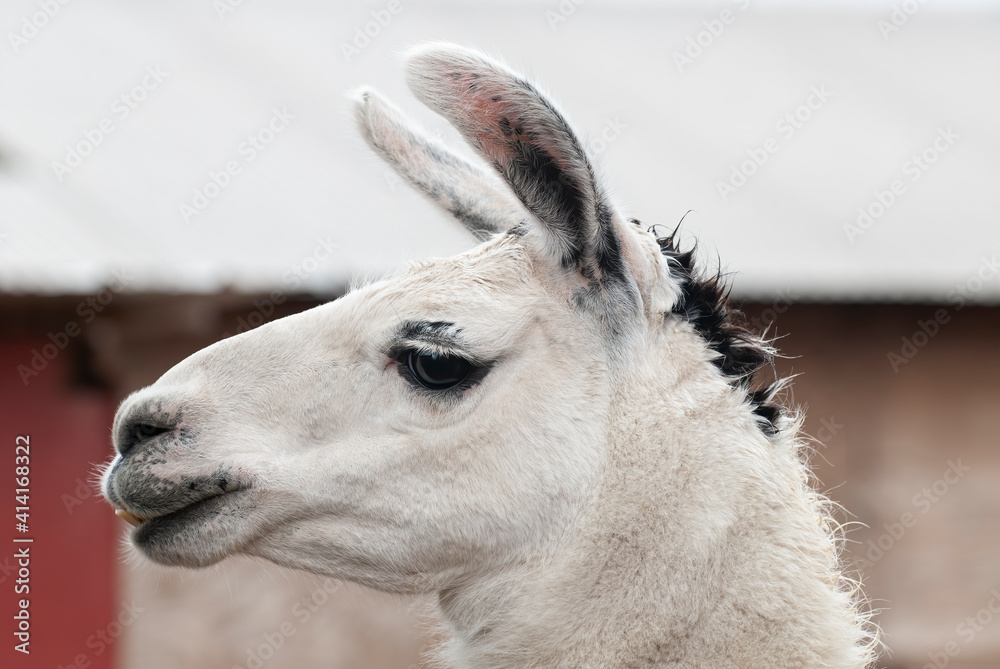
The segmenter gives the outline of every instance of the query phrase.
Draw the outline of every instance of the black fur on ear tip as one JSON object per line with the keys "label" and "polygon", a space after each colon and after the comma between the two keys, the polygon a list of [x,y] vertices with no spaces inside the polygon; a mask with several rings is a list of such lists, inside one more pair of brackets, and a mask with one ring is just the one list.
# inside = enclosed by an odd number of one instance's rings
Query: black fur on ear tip
{"label": "black fur on ear tip", "polygon": [[372,123],[373,109],[379,99],[378,94],[372,89],[368,87],[362,87],[349,92],[348,97],[352,104],[353,116],[364,134],[368,136],[372,129]]}
{"label": "black fur on ear tip", "polygon": [[369,105],[371,99],[375,94],[374,89],[368,86],[362,86],[349,91],[347,92],[347,98],[353,102],[355,107],[361,107]]}

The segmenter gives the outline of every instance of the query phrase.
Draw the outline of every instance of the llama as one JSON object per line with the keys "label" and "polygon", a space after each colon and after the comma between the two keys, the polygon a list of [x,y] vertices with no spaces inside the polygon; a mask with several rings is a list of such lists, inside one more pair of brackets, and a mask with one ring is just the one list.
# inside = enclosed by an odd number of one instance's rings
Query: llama
{"label": "llama", "polygon": [[105,498],[132,526],[130,541],[143,555],[161,564],[201,568],[240,553],[387,591],[434,596],[449,632],[441,661],[453,667],[792,667],[861,668],[871,664],[876,643],[855,583],[840,574],[836,533],[826,499],[813,490],[796,435],[800,421],[775,398],[782,383],[755,384],[754,373],[772,361],[769,345],[745,329],[720,280],[700,274],[691,252],[623,217],[563,114],[529,82],[476,50],[430,43],[409,54],[406,77],[415,96],[454,125],[497,174],[478,167],[425,136],[396,108],[368,88],[357,93],[356,116],[368,143],[404,177],[486,241],[463,255],[415,264],[398,276],[353,290],[338,300],[214,344],[194,354],[121,403],[112,429],[116,454],[101,480]]}

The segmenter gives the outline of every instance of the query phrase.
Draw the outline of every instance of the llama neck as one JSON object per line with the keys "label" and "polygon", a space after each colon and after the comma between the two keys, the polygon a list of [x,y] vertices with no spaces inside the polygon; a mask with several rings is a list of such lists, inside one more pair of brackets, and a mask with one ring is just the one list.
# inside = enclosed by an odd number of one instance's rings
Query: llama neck
{"label": "llama neck", "polygon": [[[848,596],[838,589],[835,552],[815,497],[807,487],[790,437],[770,443],[754,424],[747,408],[722,379],[689,368],[664,379],[634,379],[612,404],[604,472],[591,501],[562,545],[540,563],[502,573],[442,594],[440,603],[456,634],[452,655],[457,667],[703,666],[864,667],[867,652],[859,646],[862,634]],[[666,398],[687,397],[684,406]]]}

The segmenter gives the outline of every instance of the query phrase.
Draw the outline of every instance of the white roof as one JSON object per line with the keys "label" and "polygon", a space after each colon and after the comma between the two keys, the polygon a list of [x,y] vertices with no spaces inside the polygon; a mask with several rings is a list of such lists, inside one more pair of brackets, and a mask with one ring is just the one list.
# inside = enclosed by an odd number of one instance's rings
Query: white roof
{"label": "white roof", "polygon": [[[389,272],[408,260],[452,254],[470,246],[470,239],[427,201],[396,180],[358,138],[344,92],[363,84],[373,85],[458,149],[468,151],[445,122],[420,106],[404,87],[399,52],[415,43],[436,38],[478,46],[536,78],[590,142],[627,213],[667,231],[686,213],[686,233],[736,276],[737,294],[763,296],[783,292],[801,299],[943,300],[959,285],[979,302],[1000,302],[1000,280],[989,261],[1000,253],[1000,39],[1000,13],[983,3],[928,3],[896,27],[891,4],[810,4],[807,9],[748,2],[705,5],[617,2],[387,3],[286,5],[261,1],[126,3],[98,0],[60,5],[58,15],[45,19],[36,0],[11,0],[5,13],[0,82],[0,291],[88,294],[124,268],[132,291],[292,290],[296,270],[310,290],[330,293],[354,277]],[[198,215],[185,220],[180,211],[227,163],[239,170]],[[68,146],[88,150],[88,135],[97,144],[69,173],[53,163],[67,163]],[[865,229],[856,228],[859,207],[879,214],[879,198],[893,203]],[[273,140],[257,152],[244,142],[273,122]],[[719,183],[738,183],[741,164],[747,183],[723,195]]]}

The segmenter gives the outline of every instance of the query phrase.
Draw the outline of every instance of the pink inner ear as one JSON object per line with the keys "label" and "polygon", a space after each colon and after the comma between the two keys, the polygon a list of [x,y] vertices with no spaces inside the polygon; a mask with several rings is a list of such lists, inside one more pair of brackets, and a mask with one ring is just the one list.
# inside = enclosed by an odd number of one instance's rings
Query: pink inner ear
{"label": "pink inner ear", "polygon": [[528,119],[552,112],[533,109],[540,104],[534,91],[526,91],[517,83],[500,74],[494,73],[450,72],[445,75],[452,86],[461,112],[454,114],[454,121],[478,146],[490,159],[501,165],[509,165],[515,156],[510,143],[517,140],[540,149],[556,160],[560,168],[564,168],[562,157],[547,132],[537,127],[537,122],[533,123]]}
{"label": "pink inner ear", "polygon": [[[505,135],[501,130],[501,119],[507,119],[513,134],[513,127],[518,124],[517,116],[513,107],[503,99],[503,93],[484,89],[478,80],[472,79],[470,74],[456,81],[466,89],[457,91],[461,105],[467,115],[464,120],[466,128],[481,150],[494,161],[506,165],[511,161],[512,152],[508,143],[514,135]],[[472,91],[466,86],[477,86]],[[470,80],[475,83],[466,84]]]}

